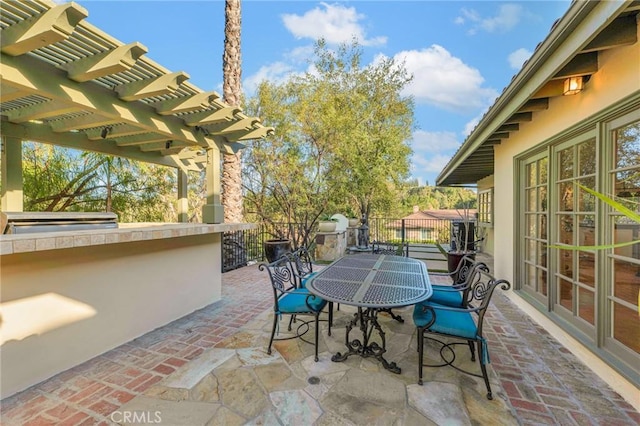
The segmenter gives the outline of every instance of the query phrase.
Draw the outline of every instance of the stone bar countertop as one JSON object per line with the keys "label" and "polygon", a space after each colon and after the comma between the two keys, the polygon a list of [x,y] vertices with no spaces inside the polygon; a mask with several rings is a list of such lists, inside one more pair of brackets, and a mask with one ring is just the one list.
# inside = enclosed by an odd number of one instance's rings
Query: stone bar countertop
{"label": "stone bar countertop", "polygon": [[0,255],[4,255],[79,247],[149,240],[175,238],[199,235],[247,230],[256,228],[256,224],[244,223],[213,224],[191,223],[119,223],[118,228],[112,229],[78,230],[73,231],[51,232],[0,235]]}

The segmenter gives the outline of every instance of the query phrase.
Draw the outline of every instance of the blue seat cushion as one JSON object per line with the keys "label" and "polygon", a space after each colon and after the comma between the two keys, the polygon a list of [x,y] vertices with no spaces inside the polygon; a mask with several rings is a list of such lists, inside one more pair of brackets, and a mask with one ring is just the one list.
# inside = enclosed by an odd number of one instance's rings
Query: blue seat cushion
{"label": "blue seat cushion", "polygon": [[[289,293],[285,293],[279,300],[278,303],[280,313],[288,314],[289,313],[299,313],[310,312],[309,305],[313,311],[321,311],[327,303],[326,301],[318,296],[313,295],[304,289],[296,289]],[[308,300],[309,306],[306,305]]]}
{"label": "blue seat cushion", "polygon": [[312,277],[318,273],[316,272],[311,272],[311,273],[303,277],[302,276],[301,285],[302,288],[306,288],[306,284],[307,280],[311,278]]}
{"label": "blue seat cushion", "polygon": [[432,311],[428,310],[423,310],[423,306],[427,305],[432,307],[435,312],[436,320],[429,328],[430,331],[475,340],[477,337],[477,327],[470,312],[459,312],[443,309],[439,309],[437,304],[426,302],[421,303],[414,306],[413,319],[417,327],[425,327],[432,319]]}
{"label": "blue seat cushion", "polygon": [[[448,291],[439,289],[434,286],[432,296],[427,301],[449,306],[458,307],[462,306],[462,294],[458,291]],[[447,287],[450,289],[452,287]]]}

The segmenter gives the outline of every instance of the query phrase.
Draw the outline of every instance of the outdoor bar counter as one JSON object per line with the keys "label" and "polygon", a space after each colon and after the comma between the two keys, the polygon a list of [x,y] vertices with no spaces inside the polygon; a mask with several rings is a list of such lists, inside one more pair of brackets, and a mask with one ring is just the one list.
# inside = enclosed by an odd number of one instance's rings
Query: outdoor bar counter
{"label": "outdoor bar counter", "polygon": [[146,223],[120,224],[118,228],[0,235],[0,303],[1,399],[6,397],[219,300],[221,296],[221,244],[223,232],[251,229],[255,224],[226,224]]}

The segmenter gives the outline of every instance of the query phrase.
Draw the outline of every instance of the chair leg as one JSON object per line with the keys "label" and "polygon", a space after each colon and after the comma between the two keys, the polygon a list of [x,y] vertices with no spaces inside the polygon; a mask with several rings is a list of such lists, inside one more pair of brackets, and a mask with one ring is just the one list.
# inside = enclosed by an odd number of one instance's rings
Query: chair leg
{"label": "chair leg", "polygon": [[493,399],[492,394],[485,363],[483,363],[483,359],[482,355],[483,351],[483,342],[481,341],[477,341],[477,343],[479,358],[480,365],[487,390],[487,399],[491,400]]}
{"label": "chair leg", "polygon": [[278,315],[274,313],[274,317],[272,330],[270,340],[268,347],[267,353],[270,355],[272,353],[271,350],[272,344],[274,339],[276,328],[277,327]]}
{"label": "chair leg", "polygon": [[331,336],[331,329],[333,322],[333,302],[329,302],[329,320],[328,335]]}
{"label": "chair leg", "polygon": [[315,316],[315,362],[318,362],[319,359],[318,354],[319,334],[319,312],[317,312]]}
{"label": "chair leg", "polygon": [[468,343],[471,353],[471,361],[475,361],[475,348],[473,343],[474,342],[469,340],[467,343]]}
{"label": "chair leg", "polygon": [[288,331],[291,331],[292,329],[292,325],[296,320],[296,315],[291,315],[288,327]]}
{"label": "chair leg", "polygon": [[418,341],[419,364],[419,378],[418,383],[419,385],[423,385],[423,363],[424,341],[424,329],[422,328],[417,328],[418,336],[417,335]]}

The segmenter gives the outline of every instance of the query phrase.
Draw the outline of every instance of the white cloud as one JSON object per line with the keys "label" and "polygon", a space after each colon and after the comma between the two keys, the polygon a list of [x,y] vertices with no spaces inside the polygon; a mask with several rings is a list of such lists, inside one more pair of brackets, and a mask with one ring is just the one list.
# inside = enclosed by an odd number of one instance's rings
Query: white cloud
{"label": "white cloud", "polygon": [[[448,163],[452,156],[453,155],[446,155],[440,154],[427,157],[419,153],[414,153],[412,160],[412,167],[413,175],[418,175],[422,173],[440,173]],[[432,185],[436,182],[429,182]]]}
{"label": "white cloud", "polygon": [[[419,130],[413,133],[411,144],[413,152],[411,160],[411,170],[413,176],[424,176],[424,174],[439,173],[448,162],[453,154],[458,148],[460,144],[454,132],[438,131],[440,132],[430,132]],[[429,182],[431,185],[435,182]]]}
{"label": "white cloud", "polygon": [[485,80],[478,70],[466,64],[458,58],[453,56],[444,48],[438,45],[432,45],[431,47],[418,51],[414,50],[401,52],[395,55],[394,59],[399,63],[404,63],[409,73],[413,75],[413,80],[406,90],[405,95],[412,95],[417,103],[427,103],[449,111],[465,113],[485,106],[496,97],[497,93],[494,89],[481,87]]}
{"label": "white cloud", "polygon": [[259,85],[264,80],[276,83],[281,83],[287,80],[292,75],[296,73],[296,72],[292,65],[282,62],[276,62],[263,66],[254,74],[244,79],[243,88],[247,96],[252,96]]}
{"label": "white cloud", "polygon": [[447,151],[457,149],[460,144],[454,132],[439,131],[441,132],[430,132],[419,130],[413,133],[412,142],[411,144],[414,151],[416,151],[431,153]]}
{"label": "white cloud", "polygon": [[524,48],[520,48],[508,55],[508,60],[510,67],[514,69],[519,70],[527,59],[529,59],[532,54],[532,52]]}
{"label": "white cloud", "polygon": [[496,16],[482,17],[476,10],[470,9],[462,9],[461,12],[462,15],[457,17],[454,21],[457,24],[463,25],[469,23],[471,27],[468,31],[469,34],[474,34],[481,30],[491,33],[503,33],[508,31],[515,27],[520,21],[524,13],[523,6],[516,4],[504,4],[499,7]]}
{"label": "white cloud", "polygon": [[303,16],[292,14],[285,14],[281,17],[285,26],[296,38],[309,38],[313,40],[324,38],[329,44],[338,44],[351,41],[354,36],[362,46],[384,45],[387,41],[387,37],[381,37],[367,38],[366,32],[360,22],[366,16],[358,13],[354,7],[348,7],[338,4],[333,4],[321,3],[321,7],[317,7],[308,11]]}

